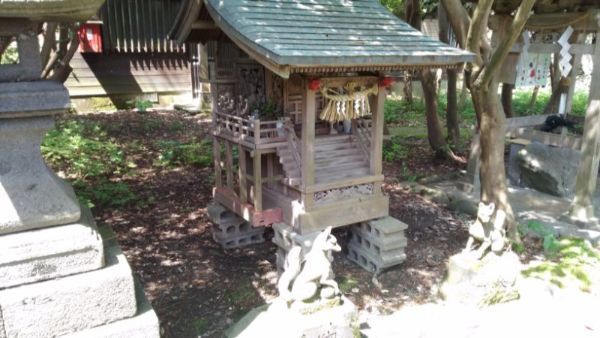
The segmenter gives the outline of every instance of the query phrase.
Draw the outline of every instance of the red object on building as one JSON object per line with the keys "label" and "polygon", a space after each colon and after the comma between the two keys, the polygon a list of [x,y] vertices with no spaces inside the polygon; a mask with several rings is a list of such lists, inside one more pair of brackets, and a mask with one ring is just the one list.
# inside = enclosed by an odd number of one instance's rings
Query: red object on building
{"label": "red object on building", "polygon": [[78,35],[80,40],[79,48],[79,52],[84,53],[101,53],[103,49],[102,46],[102,37],[101,24],[91,23],[87,23],[81,25],[78,31]]}
{"label": "red object on building", "polygon": [[391,77],[384,77],[380,79],[379,84],[381,86],[387,88],[391,87],[395,82],[395,80]]}
{"label": "red object on building", "polygon": [[309,82],[308,86],[311,91],[316,91],[320,89],[321,83],[320,79],[313,79]]}

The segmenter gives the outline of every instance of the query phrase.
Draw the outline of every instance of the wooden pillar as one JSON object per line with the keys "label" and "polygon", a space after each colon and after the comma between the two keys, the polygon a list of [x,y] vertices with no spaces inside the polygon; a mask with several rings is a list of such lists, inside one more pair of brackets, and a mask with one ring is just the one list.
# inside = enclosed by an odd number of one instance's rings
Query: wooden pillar
{"label": "wooden pillar", "polygon": [[262,211],[262,165],[261,161],[262,157],[262,154],[260,150],[256,150],[254,153],[253,162],[253,172],[254,180],[253,184],[254,188],[253,200],[255,211]]}
{"label": "wooden pillar", "polygon": [[[305,192],[307,187],[309,187],[315,184],[314,157],[315,130],[316,114],[316,93],[308,88],[308,81],[304,81],[303,99],[302,130],[301,168],[302,186]],[[302,193],[302,199],[305,209],[309,208],[313,205],[314,199],[314,193]]]}
{"label": "wooden pillar", "polygon": [[[593,195],[596,188],[600,157],[600,39],[597,39],[595,49],[593,56],[593,71],[591,81],[591,86],[589,96],[590,101],[586,114],[582,141],[581,158],[576,179],[575,194],[569,213],[570,217],[583,222],[587,222],[594,217],[593,202]],[[597,36],[600,36],[599,30]]]}
{"label": "wooden pillar", "polygon": [[246,167],[246,152],[241,145],[238,144],[238,151],[239,155],[238,166],[239,188],[239,196],[241,204],[247,204],[248,195],[247,192],[247,181],[246,176],[247,172]]}
{"label": "wooden pillar", "polygon": [[215,185],[218,189],[222,187],[222,178],[221,155],[221,149],[219,139],[215,136],[213,136],[213,154],[215,173]]}
{"label": "wooden pillar", "polygon": [[231,142],[229,141],[225,141],[226,147],[226,158],[227,162],[226,169],[226,173],[227,187],[232,191],[234,190],[233,173],[233,159]]}
{"label": "wooden pillar", "polygon": [[302,169],[301,167],[302,183],[303,187],[313,186],[315,182],[314,171],[314,150],[315,136],[316,106],[315,108],[316,103],[315,92],[308,88],[308,81],[305,81],[304,86],[303,102],[304,106],[302,118],[302,147],[301,151]]}
{"label": "wooden pillar", "polygon": [[275,184],[274,180],[274,168],[275,154],[271,153],[267,154],[267,175],[268,179],[267,186],[272,188]]}
{"label": "wooden pillar", "polygon": [[380,175],[382,172],[382,153],[383,143],[384,121],[384,106],[387,94],[387,90],[385,87],[379,86],[377,97],[372,102],[371,108],[372,112],[372,118],[370,160],[370,169],[372,175]]}

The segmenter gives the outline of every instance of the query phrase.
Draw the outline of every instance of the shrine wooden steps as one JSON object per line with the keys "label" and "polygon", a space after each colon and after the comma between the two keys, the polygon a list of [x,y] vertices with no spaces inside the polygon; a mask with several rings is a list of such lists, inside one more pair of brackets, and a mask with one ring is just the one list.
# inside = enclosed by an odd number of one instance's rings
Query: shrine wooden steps
{"label": "shrine wooden steps", "polygon": [[369,165],[357,144],[353,141],[349,135],[335,135],[316,138],[314,147],[315,155],[315,184],[327,183],[337,180],[365,176],[369,174],[370,170]]}
{"label": "shrine wooden steps", "polygon": [[[315,177],[315,184],[327,183],[337,180],[364,176],[369,175],[370,171],[369,164],[358,146],[349,135],[335,135],[331,136],[323,136],[315,138],[314,151]],[[296,161],[293,153],[288,144],[277,148],[277,153],[286,175],[285,179],[289,185],[298,186],[301,181],[301,164]]]}

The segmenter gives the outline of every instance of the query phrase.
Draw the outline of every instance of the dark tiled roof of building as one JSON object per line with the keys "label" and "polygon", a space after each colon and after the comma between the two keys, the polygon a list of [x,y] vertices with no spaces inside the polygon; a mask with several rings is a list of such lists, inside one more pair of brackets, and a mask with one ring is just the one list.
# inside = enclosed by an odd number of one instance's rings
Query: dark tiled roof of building
{"label": "dark tiled roof of building", "polygon": [[385,9],[377,0],[205,0],[210,13],[217,24],[229,37],[239,44],[276,64],[299,68],[306,67],[390,65],[417,66],[449,66],[473,60],[471,53],[449,46],[416,30]]}

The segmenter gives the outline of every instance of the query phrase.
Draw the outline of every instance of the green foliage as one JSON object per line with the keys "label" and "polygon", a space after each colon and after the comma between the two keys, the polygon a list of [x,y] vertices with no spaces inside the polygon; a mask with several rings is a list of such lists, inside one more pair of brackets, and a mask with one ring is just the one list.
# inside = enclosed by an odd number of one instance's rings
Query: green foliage
{"label": "green foliage", "polygon": [[543,113],[544,109],[548,102],[551,94],[547,91],[540,90],[538,93],[535,104],[530,108],[530,104],[532,93],[532,89],[527,89],[525,90],[518,90],[514,91],[513,96],[513,110],[515,114],[520,116],[535,115],[539,115]]}
{"label": "green foliage", "polygon": [[130,189],[128,185],[122,182],[114,182],[104,179],[93,184],[89,184],[82,181],[77,181],[74,183],[74,187],[80,200],[90,208],[97,206],[110,207],[121,207],[133,202],[138,198]]}
{"label": "green foliage", "polygon": [[416,182],[420,177],[421,176],[410,171],[410,170],[405,164],[402,166],[402,170],[401,175],[404,180],[410,182]]}
{"label": "green foliage", "polygon": [[479,306],[487,306],[504,303],[518,299],[520,296],[518,291],[513,287],[508,287],[504,285],[501,281],[496,281],[491,287],[480,302]]}
{"label": "green foliage", "polygon": [[383,159],[387,162],[391,162],[405,159],[408,155],[408,150],[401,142],[401,137],[397,136],[393,136],[391,140],[385,143],[383,149]]}
{"label": "green foliage", "polygon": [[380,0],[381,4],[386,7],[389,11],[393,13],[397,16],[401,18],[405,17],[404,12],[404,0]]}
{"label": "green foliage", "polygon": [[522,233],[531,233],[536,236],[543,239],[542,245],[546,254],[554,256],[559,247],[557,238],[555,234],[541,223],[537,221],[533,220],[528,222],[526,226],[520,229]]}
{"label": "green foliage", "polygon": [[564,287],[570,284],[574,284],[584,291],[589,292],[592,282],[589,276],[589,271],[597,270],[600,266],[600,252],[591,245],[588,241],[577,238],[564,238],[559,240],[555,240],[552,245],[549,257],[550,259],[526,269],[522,272],[524,276],[537,278],[545,280],[560,287]]}
{"label": "green foliage", "polygon": [[11,43],[6,49],[2,55],[0,55],[0,65],[18,64],[19,60],[19,56],[16,44],[15,43]]}
{"label": "green foliage", "polygon": [[518,254],[522,254],[526,251],[525,248],[524,244],[519,242],[512,242],[511,246],[513,251]]}
{"label": "green foliage", "polygon": [[198,318],[193,321],[194,328],[195,328],[198,335],[199,336],[200,336],[205,333],[205,332],[209,326],[209,321],[206,319],[202,318]]}
{"label": "green foliage", "polygon": [[155,161],[155,165],[160,166],[169,166],[186,165],[206,167],[212,165],[213,160],[212,149],[212,142],[204,140],[200,142],[194,140],[194,141],[187,143],[183,143],[176,141],[159,141],[155,144],[160,151],[159,158]]}
{"label": "green foliage", "polygon": [[359,281],[351,277],[341,277],[338,284],[341,293],[344,294],[351,292],[351,290],[359,285]]}
{"label": "green foliage", "polygon": [[589,99],[588,93],[587,93],[583,91],[578,91],[574,93],[572,105],[572,109],[571,113],[572,115],[581,116],[585,116],[586,111],[588,104],[588,97]]}
{"label": "green foliage", "polygon": [[72,180],[76,192],[81,201],[90,207],[101,206],[119,207],[135,200],[136,196],[130,190],[128,185],[122,182],[114,182],[109,180],[109,176],[125,174],[131,167],[135,167],[134,163],[126,161],[121,148],[113,139],[109,138],[103,127],[99,124],[87,121],[69,120],[59,122],[56,127],[47,134],[41,147],[42,153],[46,160],[54,167],[64,172],[66,177]]}
{"label": "green foliage", "polygon": [[259,120],[264,121],[273,121],[278,119],[282,115],[276,102],[272,100],[265,100],[267,101],[260,102],[251,107],[251,112],[257,111]]}
{"label": "green foliage", "polygon": [[47,134],[41,147],[42,154],[49,163],[63,171],[67,177],[77,180],[85,180],[122,173],[127,169],[126,161],[118,144],[107,136],[106,131],[97,123],[73,120],[59,122],[56,127]]}
{"label": "green foliage", "polygon": [[144,100],[136,99],[135,102],[135,106],[138,111],[139,112],[143,113],[153,106],[153,104],[152,102],[148,100]]}
{"label": "green foliage", "polygon": [[420,125],[424,123],[425,111],[425,106],[423,102],[415,100],[412,104],[402,100],[389,99],[385,101],[384,110],[384,121],[389,124],[404,123],[410,125]]}

